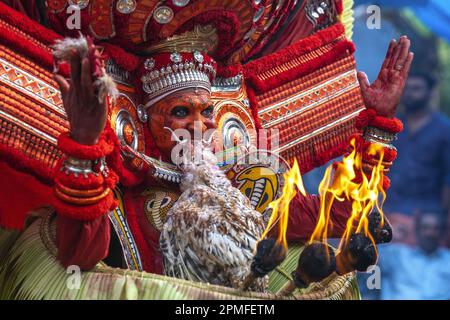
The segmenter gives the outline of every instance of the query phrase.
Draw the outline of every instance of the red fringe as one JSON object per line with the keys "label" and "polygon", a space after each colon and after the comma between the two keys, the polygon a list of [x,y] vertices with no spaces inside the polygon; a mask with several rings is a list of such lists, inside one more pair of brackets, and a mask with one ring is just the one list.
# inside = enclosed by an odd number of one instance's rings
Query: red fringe
{"label": "red fringe", "polygon": [[385,148],[384,153],[384,161],[390,162],[394,161],[397,157],[398,154],[396,149],[389,149]]}
{"label": "red fringe", "polygon": [[8,47],[22,54],[31,59],[38,64],[42,65],[44,67],[49,70],[53,70],[53,58],[49,50],[46,50],[30,41],[29,39],[17,33],[11,32],[11,30],[4,26],[0,24],[0,42],[4,44]]}
{"label": "red fringe", "polygon": [[361,111],[356,119],[355,126],[360,129],[363,129],[369,126],[375,127],[381,130],[396,134],[403,131],[403,123],[399,119],[395,118],[390,119],[390,118],[385,117],[377,115],[376,110],[372,109],[366,109]]}
{"label": "red fringe", "polygon": [[256,74],[250,75],[247,68],[245,69],[248,77],[247,82],[255,88],[258,93],[262,93],[285,84],[295,79],[301,78],[301,77],[311,73],[325,66],[333,63],[354,52],[355,48],[352,42],[345,40],[336,45],[333,50],[321,56],[310,61],[306,64],[299,65],[285,72],[279,74],[266,80],[260,80]]}
{"label": "red fringe", "polygon": [[[25,36],[20,33],[13,32],[9,29],[2,25],[0,25],[0,42],[4,44],[8,47],[22,54],[44,68],[50,71],[53,70],[53,57],[50,48],[46,48],[38,45]],[[45,28],[36,22],[31,20],[23,14],[19,13],[0,2],[0,20],[3,20],[16,27],[25,33],[41,42],[45,45],[50,46],[58,39],[62,39],[63,38],[51,30]],[[59,73],[66,77],[69,77],[69,68],[67,64],[62,64],[60,67]]]}
{"label": "red fringe", "polygon": [[275,67],[291,61],[296,58],[335,40],[345,33],[344,26],[339,23],[326,29],[322,30],[311,36],[301,40],[294,44],[280,51],[249,63],[245,66],[246,75],[260,74],[269,70]]}
{"label": "red fringe", "polygon": [[395,118],[391,119],[380,116],[376,116],[370,123],[370,126],[372,126],[388,132],[397,134],[403,131],[403,124],[399,119]]}
{"label": "red fringe", "polygon": [[233,77],[241,73],[243,73],[243,66],[240,64],[231,65],[227,66],[220,64],[218,64],[217,69],[217,76],[219,77],[228,78]]}
{"label": "red fringe", "polygon": [[[39,41],[47,45],[53,44],[56,39],[63,39],[60,35],[56,33],[51,30],[44,27],[35,21],[31,20],[30,18],[23,14],[13,9],[0,1],[0,19],[5,21],[10,24],[16,27],[25,33],[33,37]],[[2,36],[6,36],[3,33]]]}
{"label": "red fringe", "polygon": [[118,176],[115,172],[110,170],[109,174],[108,175],[105,179],[105,186],[110,188],[112,191],[116,187],[119,181],[119,177]]}
{"label": "red fringe", "polygon": [[[389,189],[391,184],[390,181],[389,177],[388,177],[385,175],[383,175],[382,188],[385,192]],[[360,172],[356,172],[357,177],[353,180],[356,183],[361,183],[362,181],[362,177]],[[371,174],[366,174],[367,179],[371,180]]]}
{"label": "red fringe", "polygon": [[117,46],[105,43],[99,44],[104,47],[106,55],[112,59],[119,67],[127,71],[133,71],[137,69],[141,64],[142,59],[132,54],[127,52],[121,48]]}
{"label": "red fringe", "polygon": [[384,191],[390,190],[389,189],[391,185],[391,182],[389,177],[385,175],[383,177],[383,183],[382,187]]}
{"label": "red fringe", "polygon": [[[373,156],[368,153],[369,147],[372,143],[365,140],[361,136],[358,149],[361,152],[363,152],[363,158],[366,159],[370,159],[375,157]],[[387,162],[391,162],[395,160],[397,157],[397,151],[394,149],[387,148],[383,148],[384,155],[383,156],[383,161]]]}
{"label": "red fringe", "polygon": [[306,163],[304,162],[299,162],[300,171],[304,174],[310,171],[326,164],[331,160],[341,156],[349,151],[350,146],[349,141],[344,141],[344,142],[325,152],[316,156],[312,161]]}
{"label": "red fringe", "polygon": [[[75,220],[88,221],[98,218],[103,214],[113,209],[117,206],[117,202],[114,198],[112,191],[108,196],[97,203],[92,205],[81,206],[67,203],[58,198],[54,193],[52,199],[53,205],[58,214]],[[96,176],[95,175],[81,176],[76,177],[72,174],[67,175],[66,173],[59,170],[65,160],[61,158],[54,170],[54,179],[63,185],[73,189],[84,190],[95,189],[101,186],[108,187],[112,190],[115,188],[118,182],[118,177],[113,170],[109,170],[109,175],[105,178],[100,174]]]}
{"label": "red fringe", "polygon": [[35,159],[31,158],[27,156],[22,152],[12,147],[7,146],[3,144],[0,144],[0,159],[5,161],[11,167],[21,172],[27,173],[36,178],[41,182],[47,185],[51,185],[52,181],[52,169],[41,162]]}
{"label": "red fringe", "polygon": [[[383,175],[382,185],[381,186],[383,190],[383,191],[387,192],[391,185],[391,183],[389,177],[385,175]],[[356,183],[361,183],[362,181],[362,177],[360,172],[356,172],[357,176],[353,181]],[[367,179],[371,180],[371,174],[365,174]]]}
{"label": "red fringe", "polygon": [[117,139],[114,132],[110,127],[106,127],[104,131],[100,136],[97,144],[92,146],[84,145],[76,142],[70,138],[70,132],[66,132],[61,134],[58,138],[58,148],[62,151],[67,155],[72,156],[79,159],[92,160],[99,159],[108,155],[113,151],[115,146],[115,142]]}

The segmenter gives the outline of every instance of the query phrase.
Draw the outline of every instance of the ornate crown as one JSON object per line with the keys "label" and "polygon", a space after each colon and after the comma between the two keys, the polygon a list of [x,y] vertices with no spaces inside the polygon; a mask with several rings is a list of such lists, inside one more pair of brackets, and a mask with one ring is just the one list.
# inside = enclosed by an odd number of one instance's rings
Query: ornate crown
{"label": "ornate crown", "polygon": [[205,52],[212,57],[217,49],[219,40],[217,30],[212,24],[201,25],[201,24],[194,25],[192,30],[177,34],[162,40],[148,47],[143,49],[141,53],[146,54],[152,54],[162,52],[193,52],[197,50],[201,52]]}
{"label": "ornate crown", "polygon": [[148,100],[145,106],[147,108],[172,93],[181,90],[188,88],[202,88],[211,93],[211,83],[216,74],[216,62],[209,56],[199,51],[194,51],[193,53],[183,52],[161,53],[146,59],[144,63],[144,71],[141,80],[143,84],[143,91],[148,94]]}
{"label": "ornate crown", "polygon": [[[303,6],[306,1],[290,0],[107,0],[49,0],[45,2],[50,22],[55,30],[66,36],[77,36],[80,27],[74,28],[69,22],[74,12],[66,9],[70,6],[77,6],[81,15],[81,33],[89,34],[99,40],[117,45],[129,52],[150,54],[154,53],[151,47],[158,47],[162,40],[167,39],[162,45],[167,46],[173,40],[178,41],[176,51],[172,48],[171,52],[185,52],[181,47],[191,47],[192,39],[197,50],[208,53],[218,61],[233,64],[248,60],[262,49],[281,26],[288,16],[296,6]],[[191,39],[185,39],[180,43],[177,37],[187,31],[191,32]],[[335,0],[320,0],[320,3],[324,2],[328,3]],[[199,44],[203,47],[208,47],[208,50],[200,50]],[[307,2],[319,3],[319,0],[308,0]],[[203,26],[194,30],[194,25]]]}

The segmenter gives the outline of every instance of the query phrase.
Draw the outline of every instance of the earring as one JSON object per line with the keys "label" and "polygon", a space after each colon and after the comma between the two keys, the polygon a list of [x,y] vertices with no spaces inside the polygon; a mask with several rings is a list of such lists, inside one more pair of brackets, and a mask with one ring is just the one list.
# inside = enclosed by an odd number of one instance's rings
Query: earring
{"label": "earring", "polygon": [[148,115],[147,113],[144,105],[140,104],[137,108],[137,113],[138,117],[141,122],[146,123],[148,120]]}

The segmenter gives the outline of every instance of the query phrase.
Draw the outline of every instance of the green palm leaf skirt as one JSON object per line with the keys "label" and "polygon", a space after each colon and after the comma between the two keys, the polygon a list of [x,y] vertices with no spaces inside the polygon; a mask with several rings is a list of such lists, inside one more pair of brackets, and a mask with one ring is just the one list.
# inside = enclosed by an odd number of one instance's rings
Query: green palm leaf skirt
{"label": "green palm leaf skirt", "polygon": [[30,220],[27,227],[23,232],[0,230],[0,299],[98,300],[137,299],[169,299],[188,300],[211,299],[231,300],[242,299],[295,299],[299,300],[328,299],[338,300],[345,299],[361,299],[354,273],[343,276],[332,275],[320,283],[316,283],[303,290],[296,290],[291,296],[282,296],[277,293],[288,284],[291,279],[290,274],[296,267],[298,257],[301,252],[301,247],[290,247],[286,261],[270,274],[268,293],[259,293],[234,289],[226,287],[195,282],[149,273],[108,267],[103,263],[99,263],[93,270],[76,275],[63,268],[56,259],[56,248],[54,244],[54,226],[51,222],[51,208],[38,211]]}

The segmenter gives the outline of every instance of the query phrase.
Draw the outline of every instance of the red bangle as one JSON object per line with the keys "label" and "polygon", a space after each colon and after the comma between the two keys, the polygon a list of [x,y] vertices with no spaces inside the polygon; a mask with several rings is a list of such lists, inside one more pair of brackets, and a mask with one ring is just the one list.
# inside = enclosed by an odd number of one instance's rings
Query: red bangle
{"label": "red bangle", "polygon": [[83,206],[95,204],[99,203],[102,200],[112,191],[108,188],[104,189],[102,193],[98,195],[91,197],[76,197],[69,195],[59,188],[57,187],[55,188],[54,189],[55,195],[61,200],[67,203],[75,205]]}
{"label": "red bangle", "polygon": [[72,219],[82,221],[90,221],[100,217],[105,214],[117,207],[118,203],[115,199],[113,192],[109,192],[103,199],[98,202],[94,204],[86,205],[75,205],[64,201],[60,199],[53,193],[53,205],[58,215],[66,217]]}
{"label": "red bangle", "polygon": [[57,189],[62,193],[69,196],[83,198],[88,198],[95,197],[101,195],[104,191],[104,187],[100,187],[93,189],[76,189],[70,188],[62,184],[56,180],[55,181],[55,189]]}
{"label": "red bangle", "polygon": [[399,119],[395,118],[390,119],[390,118],[385,117],[377,115],[376,111],[372,109],[366,109],[361,111],[355,121],[355,125],[359,130],[366,128],[367,126],[371,126],[387,132],[395,134],[400,133],[403,129],[403,124]]}
{"label": "red bangle", "polygon": [[98,143],[94,145],[90,146],[81,144],[74,141],[70,136],[69,132],[62,133],[58,138],[58,148],[66,154],[75,158],[85,160],[95,160],[106,156],[112,153],[115,147],[114,138],[116,138],[114,132],[109,128],[105,128],[104,132],[100,135]]}

